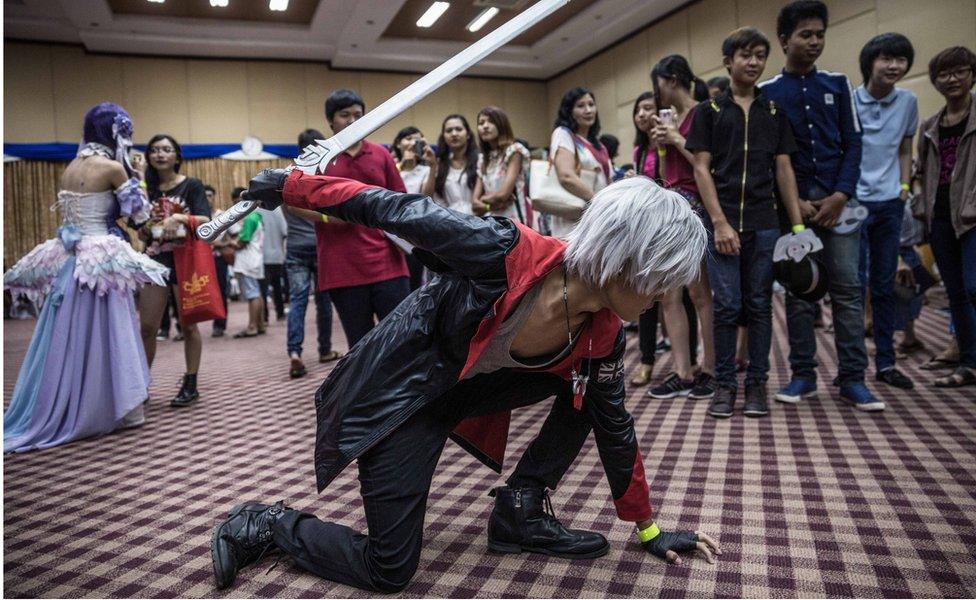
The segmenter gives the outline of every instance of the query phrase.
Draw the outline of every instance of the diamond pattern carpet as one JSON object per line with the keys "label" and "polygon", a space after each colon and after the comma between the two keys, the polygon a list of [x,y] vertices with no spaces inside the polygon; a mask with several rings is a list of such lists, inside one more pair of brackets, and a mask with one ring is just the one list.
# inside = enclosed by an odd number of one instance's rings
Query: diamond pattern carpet
{"label": "diamond pattern carpet", "polygon": [[[902,360],[902,369],[920,385],[912,393],[869,382],[889,407],[883,414],[861,414],[843,403],[829,383],[837,367],[831,334],[819,330],[820,398],[792,406],[774,404],[769,418],[716,420],[705,416],[706,401],[652,401],[641,388],[629,390],[628,406],[635,418],[659,522],[665,528],[701,528],[719,539],[725,553],[714,566],[694,557],[681,566],[668,566],[640,551],[630,524],[617,521],[596,449],[590,442],[553,496],[557,513],[567,526],[597,530],[611,539],[612,551],[601,559],[574,562],[531,555],[499,556],[487,552],[483,533],[491,505],[487,490],[503,481],[450,442],[443,454],[430,494],[421,567],[402,597],[964,597],[976,595],[976,390],[939,390],[927,384],[934,376],[917,368],[927,355]],[[272,323],[268,335],[250,339],[211,339],[209,323],[204,325],[204,356],[199,385],[203,398],[191,409],[168,408],[182,372],[182,344],[161,341],[145,427],[47,450],[3,457],[4,596],[13,597],[368,597],[366,592],[316,578],[285,561],[268,574],[271,559],[242,573],[232,589],[218,593],[213,584],[209,554],[210,532],[226,510],[243,499],[276,500],[358,528],[365,528],[354,467],[348,469],[320,496],[316,494],[312,464],[314,432],[313,393],[331,367],[310,362],[308,378],[288,379],[284,323]],[[8,401],[34,322],[6,320],[4,338],[4,399]],[[525,408],[515,415],[507,465],[512,467],[546,415],[547,403]],[[776,300],[770,391],[789,379],[782,301]],[[917,331],[931,350],[947,343],[947,317],[927,307]],[[230,334],[246,320],[243,304],[233,303]],[[638,360],[636,338],[630,335],[627,376]],[[658,360],[656,381],[668,374],[670,358]],[[338,324],[334,338],[338,349],[345,349]],[[307,332],[315,330],[310,309]]]}

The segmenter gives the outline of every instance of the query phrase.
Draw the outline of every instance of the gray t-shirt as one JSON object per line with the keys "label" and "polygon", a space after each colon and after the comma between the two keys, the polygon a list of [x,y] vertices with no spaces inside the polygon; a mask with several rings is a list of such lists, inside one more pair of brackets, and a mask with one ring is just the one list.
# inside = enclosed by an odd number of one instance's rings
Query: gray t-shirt
{"label": "gray t-shirt", "polygon": [[463,379],[468,379],[483,373],[489,373],[506,368],[544,370],[564,360],[570,353],[578,340],[579,332],[572,338],[572,343],[554,356],[529,361],[514,359],[511,354],[511,346],[525,321],[531,313],[542,289],[542,281],[528,291],[520,300],[518,305],[497,330],[488,345]]}
{"label": "gray t-shirt", "polygon": [[287,247],[287,253],[297,252],[306,253],[310,252],[314,253],[316,249],[316,238],[314,224],[309,221],[286,210],[285,209],[284,213],[288,228]]}
{"label": "gray t-shirt", "polygon": [[263,262],[270,265],[280,265],[285,263],[285,240],[288,235],[288,229],[286,221],[283,215],[283,209],[279,207],[272,211],[261,208],[257,209],[261,212],[264,231]]}

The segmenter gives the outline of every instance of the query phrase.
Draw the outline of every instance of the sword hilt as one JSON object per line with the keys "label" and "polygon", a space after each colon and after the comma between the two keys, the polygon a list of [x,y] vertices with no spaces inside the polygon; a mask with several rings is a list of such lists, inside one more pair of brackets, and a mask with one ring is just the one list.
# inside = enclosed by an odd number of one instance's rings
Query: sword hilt
{"label": "sword hilt", "polygon": [[256,209],[259,205],[258,202],[250,200],[243,200],[238,202],[222,213],[218,215],[211,220],[199,226],[196,232],[199,238],[209,243],[214,242],[218,237],[235,223],[241,220]]}

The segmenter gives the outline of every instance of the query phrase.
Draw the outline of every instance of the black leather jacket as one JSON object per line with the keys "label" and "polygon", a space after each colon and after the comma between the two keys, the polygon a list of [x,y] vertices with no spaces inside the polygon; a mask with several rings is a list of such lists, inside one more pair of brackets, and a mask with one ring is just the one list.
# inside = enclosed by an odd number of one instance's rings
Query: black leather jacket
{"label": "black leather jacket", "polygon": [[[285,181],[284,202],[391,233],[415,245],[414,254],[438,275],[409,296],[342,359],[316,393],[317,427],[315,467],[319,492],[327,486],[345,467],[423,407],[444,395],[458,383],[472,355],[504,318],[513,296],[524,293],[550,270],[561,265],[564,245],[504,218],[484,219],[447,210],[425,196],[392,192],[334,177],[305,175],[296,171]],[[594,359],[583,366],[592,376],[582,405],[590,418],[620,517],[635,521],[651,518],[648,491],[632,421],[624,406],[623,362],[624,338],[619,318],[607,309],[592,318]],[[476,456],[497,470],[502,464],[474,451]]]}

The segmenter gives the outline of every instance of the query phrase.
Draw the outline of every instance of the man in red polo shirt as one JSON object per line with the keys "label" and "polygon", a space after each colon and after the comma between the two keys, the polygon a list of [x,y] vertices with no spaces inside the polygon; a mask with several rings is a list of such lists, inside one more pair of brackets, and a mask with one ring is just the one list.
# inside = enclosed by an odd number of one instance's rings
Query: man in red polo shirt
{"label": "man in red polo shirt", "polygon": [[[324,216],[322,222],[316,224],[318,291],[328,291],[341,321],[350,349],[410,293],[409,274],[404,255],[380,230],[346,222],[327,221]],[[392,157],[385,147],[363,140],[341,154],[328,166],[324,174],[350,179],[402,193],[406,190]],[[366,104],[356,92],[341,88],[331,94],[325,104],[325,114],[333,133],[337,134],[363,116]]]}

